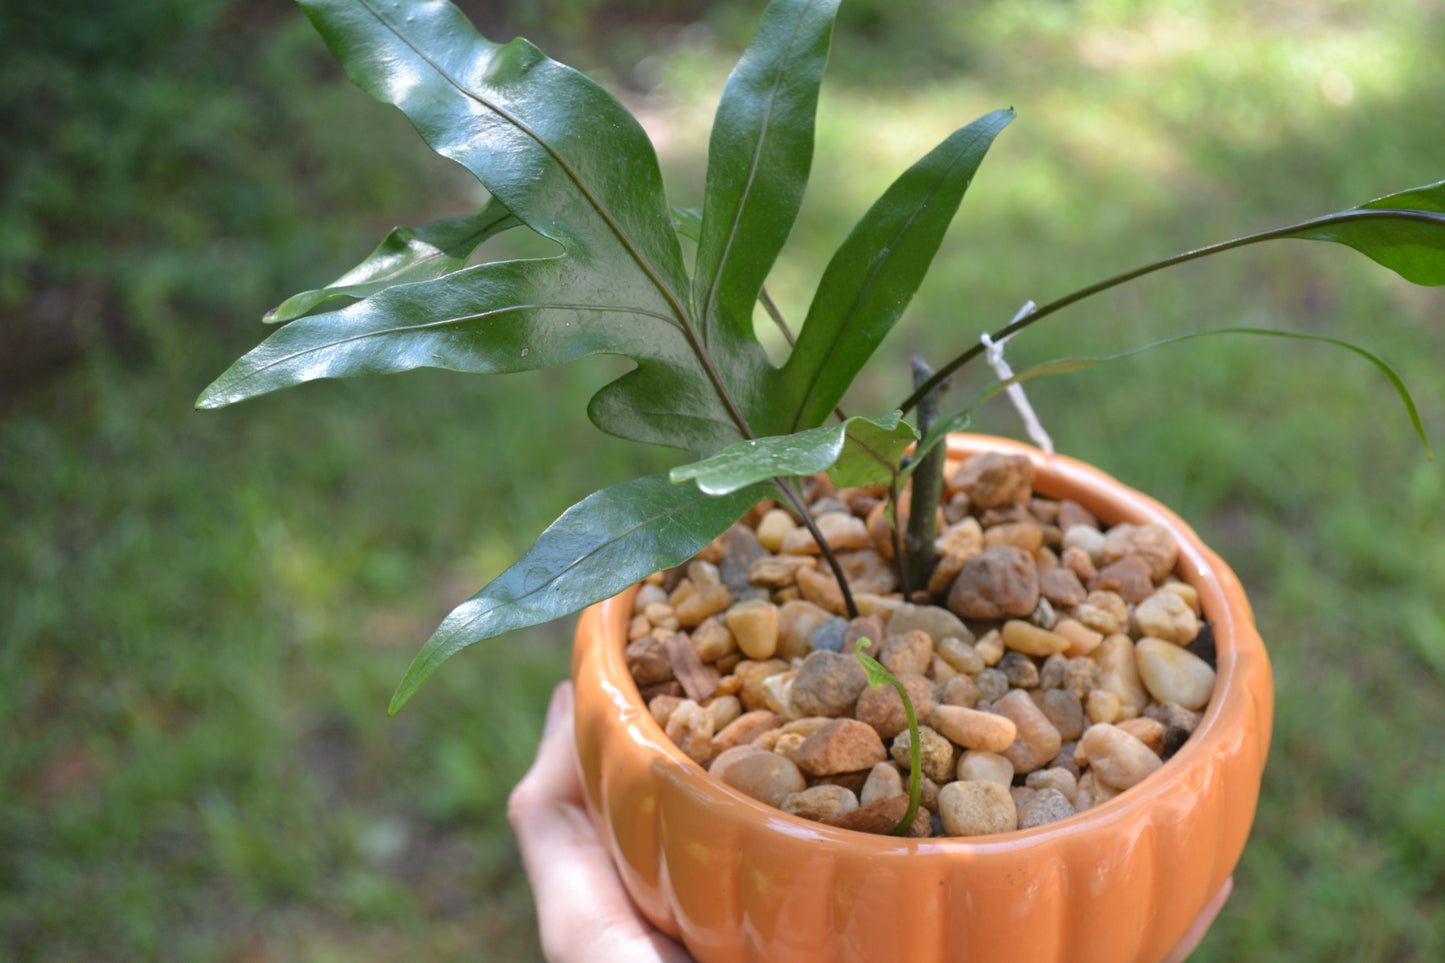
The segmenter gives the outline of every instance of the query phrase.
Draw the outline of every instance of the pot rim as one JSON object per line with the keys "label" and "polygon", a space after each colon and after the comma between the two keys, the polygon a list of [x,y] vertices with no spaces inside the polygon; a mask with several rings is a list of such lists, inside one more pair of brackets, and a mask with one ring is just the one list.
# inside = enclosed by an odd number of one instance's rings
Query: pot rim
{"label": "pot rim", "polygon": [[[1199,590],[1201,606],[1213,628],[1217,654],[1216,686],[1198,727],[1175,755],[1135,786],[1083,812],[1043,826],[990,836],[910,838],[875,835],[826,825],[786,813],[723,784],[675,746],[652,716],[627,670],[622,646],[603,646],[597,655],[610,702],[631,727],[633,740],[671,767],[668,775],[709,806],[740,808],[739,817],[767,824],[773,831],[826,845],[841,846],[882,857],[937,853],[1001,855],[1043,844],[1058,837],[1099,830],[1138,817],[1165,797],[1181,793],[1181,780],[1188,781],[1192,764],[1239,740],[1239,733],[1223,719],[1226,707],[1253,704],[1247,687],[1261,669],[1268,679],[1268,662],[1239,579],[1184,521],[1159,502],[1083,462],[1008,439],[958,433],[947,440],[950,459],[985,451],[1023,454],[1048,475],[1035,490],[1044,495],[1058,495],[1060,489],[1072,489],[1067,497],[1084,494],[1082,502],[1109,524],[1158,522],[1169,528],[1179,542],[1180,558],[1174,573]],[[624,639],[636,586],[600,604],[595,611],[605,625]],[[1268,746],[1270,720],[1255,714],[1262,744]]]}

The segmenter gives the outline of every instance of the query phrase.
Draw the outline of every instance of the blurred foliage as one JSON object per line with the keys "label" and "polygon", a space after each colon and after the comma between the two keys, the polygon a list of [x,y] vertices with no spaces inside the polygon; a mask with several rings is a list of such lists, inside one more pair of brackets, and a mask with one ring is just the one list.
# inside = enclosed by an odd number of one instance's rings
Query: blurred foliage
{"label": "blurred foliage", "polygon": [[[583,400],[617,368],[607,362],[513,379],[466,379],[439,373],[306,387],[204,417],[189,410],[198,390],[259,335],[258,317],[288,293],[333,279],[398,223],[417,223],[476,204],[469,181],[429,154],[398,116],[349,88],[299,13],[271,0],[50,1],[0,10],[0,404],[0,960],[521,960],[538,958],[527,896],[500,805],[530,757],[549,687],[568,667],[567,625],[453,663],[403,715],[388,723],[384,704],[409,657],[445,612],[509,563],[556,513],[599,483],[636,474],[640,452],[577,424]],[[1337,208],[1442,176],[1445,10],[1416,0],[1231,5],[1123,0],[847,0],[824,93],[814,183],[775,295],[796,316],[813,292],[804,286],[873,195],[946,131],[998,106],[1021,112],[985,164],[933,273],[885,351],[893,358],[849,406],[860,411],[904,395],[910,351],[945,358],[1020,306],[1167,253]],[[1250,590],[1279,686],[1275,738],[1257,822],[1229,904],[1197,960],[1432,961],[1445,958],[1445,615],[1445,475],[1424,457],[1387,384],[1359,360],[1313,346],[1212,339],[1028,388],[1057,443],[1176,507],[1237,569]],[[1035,327],[1008,348],[1016,368],[1066,353],[1106,353],[1193,328],[1247,323],[1349,337],[1395,364],[1416,394],[1433,440],[1445,438],[1441,294],[1409,287],[1346,251],[1290,242],[1145,281]],[[663,4],[473,4],[478,17],[509,15],[555,56],[598,71],[653,130],[679,202],[696,193],[711,106],[762,2],[690,3],[670,23],[651,14]],[[995,404],[980,427],[1017,435],[1016,418]]]}

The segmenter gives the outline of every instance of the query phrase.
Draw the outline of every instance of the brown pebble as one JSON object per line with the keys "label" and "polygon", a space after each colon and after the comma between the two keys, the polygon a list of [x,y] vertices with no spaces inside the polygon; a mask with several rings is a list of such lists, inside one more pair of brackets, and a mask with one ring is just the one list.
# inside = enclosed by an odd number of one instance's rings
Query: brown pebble
{"label": "brown pebble", "polygon": [[754,710],[742,714],[714,734],[713,741],[713,749],[716,754],[736,746],[750,744],[762,733],[776,728],[782,724],[783,720],[781,716],[766,710]]}
{"label": "brown pebble", "polygon": [[[909,797],[904,794],[877,800],[838,817],[823,820],[824,824],[855,831],[881,835],[892,835],[905,814],[909,805]],[[907,833],[908,837],[926,837],[931,835],[932,823],[929,812],[921,806]]]}
{"label": "brown pebble", "polygon": [[1034,612],[1039,599],[1038,576],[1032,555],[1012,546],[999,546],[985,550],[965,564],[949,590],[948,608],[963,619],[992,620],[1011,617],[1026,618]]}
{"label": "brown pebble", "polygon": [[1023,690],[1013,690],[994,702],[990,711],[1010,718],[1017,727],[1016,739],[1002,754],[1013,763],[1016,773],[1026,774],[1043,766],[1057,755],[1062,739],[1057,729]]}
{"label": "brown pebble", "polygon": [[882,741],[871,726],[853,719],[832,719],[806,738],[798,750],[794,761],[803,772],[813,775],[824,775],[870,769],[875,764],[886,760],[887,756]]}
{"label": "brown pebble", "polygon": [[[854,717],[872,726],[882,739],[888,740],[907,728],[907,718],[903,701],[892,684],[874,688],[866,685],[857,699],[854,711]],[[926,720],[935,709],[935,695],[933,683],[923,674],[898,675],[908,694],[916,715],[921,720]]]}
{"label": "brown pebble", "polygon": [[1127,555],[1101,569],[1087,584],[1090,591],[1113,591],[1129,603],[1137,604],[1152,594],[1154,590],[1147,560],[1137,555]]}
{"label": "brown pebble", "polygon": [[1025,504],[1032,493],[1033,465],[1030,459],[1025,455],[984,452],[967,457],[951,477],[952,487],[966,494],[975,510],[984,510],[1011,504]]}
{"label": "brown pebble", "polygon": [[1010,832],[1017,828],[1017,811],[1011,794],[1007,788],[991,781],[954,781],[940,787],[938,805],[945,832],[951,836],[974,836]]}
{"label": "brown pebble", "polygon": [[836,717],[850,715],[862,691],[868,685],[866,674],[854,655],[823,650],[811,652],[805,659],[793,684],[790,698],[793,705],[802,715]]}

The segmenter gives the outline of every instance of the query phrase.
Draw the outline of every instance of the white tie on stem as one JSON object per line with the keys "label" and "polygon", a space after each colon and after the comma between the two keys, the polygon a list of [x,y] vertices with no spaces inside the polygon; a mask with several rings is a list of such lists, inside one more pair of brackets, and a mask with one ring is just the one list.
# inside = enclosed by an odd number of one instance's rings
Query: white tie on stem
{"label": "white tie on stem", "polygon": [[[1015,383],[1006,388],[1006,393],[1023,421],[1028,434],[1035,444],[1047,454],[1052,455],[1054,451],[1052,440],[1043,427],[1027,398],[1021,384]],[[986,359],[1000,381],[1006,381],[1015,375],[1004,358],[1004,347],[1010,336],[995,342],[985,333],[980,336],[986,351]],[[1035,304],[1030,300],[1024,304],[1012,321],[1016,322],[1034,310]]]}

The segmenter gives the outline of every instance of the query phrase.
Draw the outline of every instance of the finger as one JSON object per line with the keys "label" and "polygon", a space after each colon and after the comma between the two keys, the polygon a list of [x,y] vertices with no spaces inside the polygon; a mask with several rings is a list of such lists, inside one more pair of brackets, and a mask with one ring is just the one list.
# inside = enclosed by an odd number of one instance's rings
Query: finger
{"label": "finger", "polygon": [[564,801],[578,805],[582,804],[582,788],[577,771],[575,741],[573,729],[573,689],[571,681],[564,681],[554,689],[548,709],[542,737],[533,764],[509,797],[509,818],[514,805],[530,807]]}

